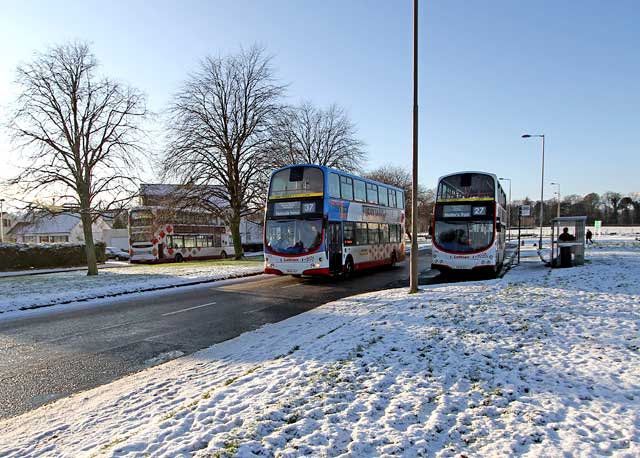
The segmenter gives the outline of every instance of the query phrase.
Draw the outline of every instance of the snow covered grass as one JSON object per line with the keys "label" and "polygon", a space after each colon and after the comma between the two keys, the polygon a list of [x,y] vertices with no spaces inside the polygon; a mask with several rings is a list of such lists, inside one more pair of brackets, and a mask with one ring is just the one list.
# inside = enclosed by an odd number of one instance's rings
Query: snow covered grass
{"label": "snow covered grass", "polygon": [[42,275],[0,278],[0,313],[40,306],[56,304],[135,292],[156,288],[181,285],[202,281],[223,279],[262,272],[263,264],[260,259],[255,260],[237,261],[226,260],[197,261],[175,264],[140,265],[117,268],[101,269],[98,276],[87,277],[86,271],[71,271]]}
{"label": "snow covered grass", "polygon": [[107,385],[59,401],[16,418],[0,422],[0,456],[187,456],[210,457],[237,456],[338,456],[535,457],[593,456],[640,457],[639,418],[640,400],[640,243],[625,240],[588,248],[591,262],[581,268],[548,270],[538,262],[524,262],[502,280],[435,285],[409,297],[403,289],[372,293],[338,301]]}

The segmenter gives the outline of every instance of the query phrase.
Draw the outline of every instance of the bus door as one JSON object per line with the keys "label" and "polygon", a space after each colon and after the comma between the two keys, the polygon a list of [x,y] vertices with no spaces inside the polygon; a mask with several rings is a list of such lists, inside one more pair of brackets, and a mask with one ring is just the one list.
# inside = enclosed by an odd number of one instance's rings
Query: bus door
{"label": "bus door", "polygon": [[328,232],[327,239],[329,255],[329,269],[331,273],[342,273],[342,232],[341,223],[331,223],[328,224]]}

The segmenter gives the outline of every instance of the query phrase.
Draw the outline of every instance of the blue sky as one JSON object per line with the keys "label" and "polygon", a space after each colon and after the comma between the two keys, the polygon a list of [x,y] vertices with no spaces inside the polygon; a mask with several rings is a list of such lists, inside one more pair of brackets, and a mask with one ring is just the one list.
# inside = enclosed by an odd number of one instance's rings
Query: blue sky
{"label": "blue sky", "polygon": [[[637,1],[440,1],[421,1],[420,70],[420,180],[431,188],[439,175],[458,170],[487,170],[513,179],[513,198],[540,196],[540,141],[520,139],[522,132],[545,133],[547,140],[545,196],[552,196],[551,180],[561,182],[563,195],[616,190],[624,193],[640,191],[640,53],[640,9]],[[16,96],[12,83],[16,65],[49,45],[75,39],[88,40],[102,64],[102,70],[145,91],[152,110],[160,111],[188,72],[192,71],[203,56],[223,54],[259,43],[272,55],[277,77],[289,85],[288,96],[293,103],[305,98],[321,106],[336,102],[347,109],[369,154],[368,169],[387,163],[410,167],[412,91],[412,1],[273,1],[98,2],[94,1],[18,2],[1,0],[0,105],[5,106]],[[0,161],[13,163],[5,138],[0,138]],[[4,167],[0,174],[4,178],[12,169]]]}

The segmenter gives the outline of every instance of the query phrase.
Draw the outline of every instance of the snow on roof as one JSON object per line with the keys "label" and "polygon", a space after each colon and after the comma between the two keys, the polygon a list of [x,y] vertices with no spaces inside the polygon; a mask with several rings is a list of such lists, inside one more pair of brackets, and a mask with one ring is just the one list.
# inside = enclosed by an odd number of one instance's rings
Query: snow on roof
{"label": "snow on roof", "polygon": [[13,235],[36,234],[63,234],[70,233],[75,226],[81,222],[79,214],[75,213],[61,213],[59,214],[49,215],[38,218],[30,222],[23,222],[19,223],[13,228],[11,232]]}

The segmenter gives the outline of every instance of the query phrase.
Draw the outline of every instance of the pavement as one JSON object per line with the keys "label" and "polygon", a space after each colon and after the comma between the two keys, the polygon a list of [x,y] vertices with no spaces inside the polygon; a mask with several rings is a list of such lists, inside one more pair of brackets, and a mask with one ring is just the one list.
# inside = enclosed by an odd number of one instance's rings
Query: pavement
{"label": "pavement", "polygon": [[[107,383],[150,366],[193,352],[263,326],[309,310],[325,303],[356,294],[406,285],[410,263],[406,261],[391,269],[380,269],[357,275],[350,279],[300,279],[262,275],[156,292],[138,296],[124,297],[66,310],[42,309],[45,313],[0,321],[0,418],[12,417],[62,397]],[[430,269],[431,257],[429,251],[421,251],[419,266],[422,283],[437,282],[437,277]]]}

